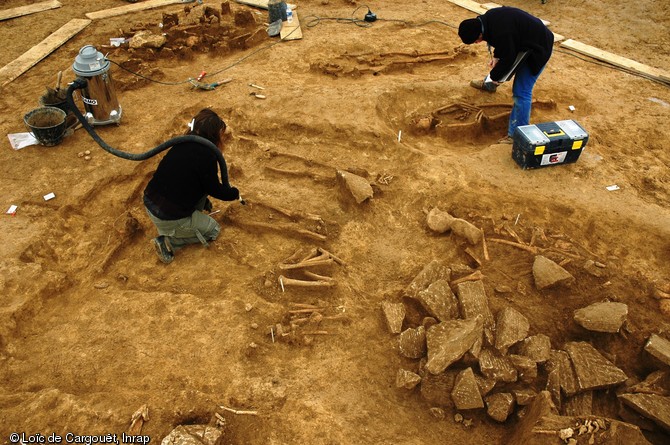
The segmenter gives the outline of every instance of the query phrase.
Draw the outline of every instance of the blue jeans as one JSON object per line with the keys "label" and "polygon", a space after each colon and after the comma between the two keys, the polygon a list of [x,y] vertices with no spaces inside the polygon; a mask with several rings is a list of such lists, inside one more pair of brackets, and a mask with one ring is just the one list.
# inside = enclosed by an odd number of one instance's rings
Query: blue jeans
{"label": "blue jeans", "polygon": [[530,120],[532,100],[532,91],[539,76],[545,68],[543,67],[538,74],[533,75],[528,67],[527,63],[522,63],[519,67],[515,74],[513,84],[513,106],[509,120],[508,131],[508,136],[513,136],[516,127],[529,124]]}

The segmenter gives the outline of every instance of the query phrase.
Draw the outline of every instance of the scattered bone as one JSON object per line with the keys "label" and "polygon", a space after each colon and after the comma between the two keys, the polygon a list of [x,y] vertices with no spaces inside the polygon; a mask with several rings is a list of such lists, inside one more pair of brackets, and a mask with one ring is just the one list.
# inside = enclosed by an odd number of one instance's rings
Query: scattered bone
{"label": "scattered bone", "polygon": [[149,420],[148,406],[143,404],[131,417],[131,423],[126,433],[128,435],[135,436],[140,435],[143,425],[143,424]]}
{"label": "scattered bone", "polygon": [[336,286],[336,281],[315,281],[303,280],[288,278],[282,275],[277,278],[282,287],[292,286],[299,287],[306,287],[310,288],[317,287],[321,288],[326,287],[332,287]]}
{"label": "scattered bone", "polygon": [[381,305],[384,313],[386,322],[390,332],[395,334],[400,333],[402,329],[402,325],[405,317],[405,306],[401,303],[392,303],[387,301],[383,301]]}
{"label": "scattered bone", "polygon": [[627,318],[628,312],[628,307],[625,303],[611,302],[602,302],[592,304],[586,307],[576,310],[574,314],[574,321],[586,329],[597,332],[616,333],[618,332]]}
{"label": "scattered bone", "polygon": [[541,255],[537,255],[535,258],[532,269],[536,287],[540,290],[561,285],[570,286],[575,282],[575,278],[563,268],[553,261]]}
{"label": "scattered bone", "polygon": [[396,387],[400,388],[404,388],[410,390],[416,387],[419,382],[421,381],[421,377],[417,374],[403,369],[399,369],[396,378]]}
{"label": "scattered bone", "polygon": [[516,242],[509,241],[504,239],[490,238],[488,241],[500,244],[503,244],[508,245],[522,249],[534,254],[538,254],[538,249],[535,247],[530,246]]}
{"label": "scattered bone", "polygon": [[471,281],[477,281],[481,280],[485,277],[480,270],[478,270],[466,276],[457,279],[450,282],[450,286],[454,287],[461,283]]}
{"label": "scattered bone", "polygon": [[231,412],[237,415],[258,415],[258,412],[254,410],[239,410],[231,408],[221,405],[220,408],[226,411]]}
{"label": "scattered bone", "polygon": [[496,421],[501,422],[505,422],[509,416],[513,411],[515,402],[512,394],[508,393],[497,393],[486,397],[487,414]]}
{"label": "scattered bone", "polygon": [[426,333],[428,360],[426,364],[426,369],[433,374],[438,374],[442,372],[453,363],[461,358],[473,345],[477,341],[481,341],[482,329],[481,322],[479,318],[464,320],[448,320],[433,326]]}
{"label": "scattered bone", "polygon": [[505,353],[509,347],[525,339],[528,334],[530,328],[530,324],[527,318],[522,314],[508,305],[498,315],[496,323],[495,346],[500,352]]}
{"label": "scattered bone", "polygon": [[662,362],[667,365],[670,365],[670,341],[656,334],[652,334],[647,341],[644,347],[644,350],[654,357]]}
{"label": "scattered bone", "polygon": [[586,342],[570,342],[564,346],[571,358],[581,390],[587,390],[605,388],[618,385],[626,381],[628,377],[623,371],[615,366],[593,347],[593,346]]}
{"label": "scattered bone", "polygon": [[426,353],[426,334],[425,329],[422,325],[417,328],[409,328],[402,332],[399,337],[399,350],[402,355],[409,358],[422,358]]}
{"label": "scattered bone", "polygon": [[369,182],[365,178],[346,171],[338,170],[337,172],[337,176],[341,183],[347,188],[358,204],[359,204],[373,197],[374,192]]}
{"label": "scattered bone", "polygon": [[299,236],[302,236],[319,241],[324,241],[328,238],[326,236],[306,229],[298,228],[286,224],[254,222],[248,221],[242,221],[238,219],[234,219],[234,224],[244,227],[274,231],[278,231],[285,234],[290,234],[292,233]]}
{"label": "scattered bone", "polygon": [[484,408],[484,403],[481,396],[474,373],[470,366],[462,371],[457,375],[451,395],[453,401],[457,409],[462,410]]}

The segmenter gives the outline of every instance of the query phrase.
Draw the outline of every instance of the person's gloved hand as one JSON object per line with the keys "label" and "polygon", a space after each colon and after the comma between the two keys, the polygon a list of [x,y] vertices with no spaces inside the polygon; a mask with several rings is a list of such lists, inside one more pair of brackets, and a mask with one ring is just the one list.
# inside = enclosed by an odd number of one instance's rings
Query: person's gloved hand
{"label": "person's gloved hand", "polygon": [[239,199],[240,195],[240,194],[239,190],[235,187],[231,187],[232,194],[233,196],[232,200],[236,200]]}
{"label": "person's gloved hand", "polygon": [[203,210],[208,213],[212,211],[213,207],[213,205],[209,198],[206,198]]}

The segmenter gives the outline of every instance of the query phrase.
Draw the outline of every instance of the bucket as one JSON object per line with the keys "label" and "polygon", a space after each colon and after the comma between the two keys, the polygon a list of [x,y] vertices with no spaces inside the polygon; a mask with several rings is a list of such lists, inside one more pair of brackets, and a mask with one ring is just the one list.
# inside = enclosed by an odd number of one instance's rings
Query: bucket
{"label": "bucket", "polygon": [[66,113],[61,109],[54,107],[42,107],[31,111],[24,116],[24,124],[28,127],[40,144],[47,146],[53,146],[59,144],[62,140],[64,136],[66,128]]}

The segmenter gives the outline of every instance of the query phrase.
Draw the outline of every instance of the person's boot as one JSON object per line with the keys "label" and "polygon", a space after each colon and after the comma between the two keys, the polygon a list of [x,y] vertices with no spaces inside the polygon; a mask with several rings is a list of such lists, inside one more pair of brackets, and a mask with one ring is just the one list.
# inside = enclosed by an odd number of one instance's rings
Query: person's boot
{"label": "person's boot", "polygon": [[497,85],[492,82],[486,82],[483,80],[473,80],[470,82],[470,86],[474,87],[474,88],[493,93],[494,92],[496,92],[497,86]]}
{"label": "person's boot", "polygon": [[161,262],[168,264],[172,262],[174,258],[173,250],[168,240],[165,236],[160,236],[153,239],[154,246],[157,254]]}

